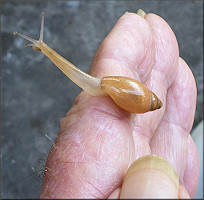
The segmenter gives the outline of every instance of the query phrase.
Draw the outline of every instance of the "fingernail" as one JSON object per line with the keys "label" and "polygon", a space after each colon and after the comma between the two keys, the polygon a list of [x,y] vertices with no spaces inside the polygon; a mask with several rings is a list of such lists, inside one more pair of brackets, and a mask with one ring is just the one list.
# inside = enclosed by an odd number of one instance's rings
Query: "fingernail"
{"label": "fingernail", "polygon": [[126,175],[121,189],[120,198],[178,198],[178,194],[179,180],[178,176],[172,165],[165,159],[159,156],[153,155],[149,155],[140,158],[133,163],[128,170]]}
{"label": "fingernail", "polygon": [[146,15],[146,13],[141,9],[140,8],[137,12],[137,14],[144,18]]}

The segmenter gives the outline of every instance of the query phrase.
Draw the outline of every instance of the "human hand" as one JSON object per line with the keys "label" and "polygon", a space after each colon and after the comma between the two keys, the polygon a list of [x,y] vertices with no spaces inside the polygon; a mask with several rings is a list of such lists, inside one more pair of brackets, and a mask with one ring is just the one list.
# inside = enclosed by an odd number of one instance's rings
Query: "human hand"
{"label": "human hand", "polygon": [[[45,171],[41,194],[40,198],[98,198],[119,197],[122,183],[128,168],[135,160],[145,155],[154,154],[159,155],[165,158],[173,165],[180,179],[180,184],[184,186],[188,192],[184,188],[180,191],[185,193],[183,197],[188,196],[188,193],[193,197],[196,191],[199,175],[199,161],[197,151],[194,143],[189,133],[193,125],[196,102],[196,87],[194,78],[188,66],[179,56],[178,45],[175,37],[172,31],[166,22],[155,14],[147,14],[144,19],[140,16],[132,13],[127,13],[118,20],[113,29],[100,46],[95,55],[90,70],[90,74],[100,77],[114,75],[130,77],[141,81],[162,100],[163,104],[162,108],[156,111],[143,114],[131,114],[121,109],[112,101],[110,97],[93,97],[82,91],[74,102],[72,107],[67,114],[61,121],[59,134],[48,156]],[[179,194],[181,198],[183,194]]]}

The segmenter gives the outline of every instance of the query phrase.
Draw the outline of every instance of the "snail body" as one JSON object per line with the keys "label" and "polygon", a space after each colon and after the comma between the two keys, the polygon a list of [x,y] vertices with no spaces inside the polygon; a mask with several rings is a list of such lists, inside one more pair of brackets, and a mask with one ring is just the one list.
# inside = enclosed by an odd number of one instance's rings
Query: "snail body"
{"label": "snail body", "polygon": [[161,108],[162,107],[162,103],[160,99],[143,84],[140,82],[134,79],[126,77],[116,76],[111,76],[109,77],[105,77],[101,78],[101,87],[105,92],[109,94],[116,104],[123,109],[131,113],[143,113]]}
{"label": "snail body", "polygon": [[44,13],[42,13],[41,27],[40,36],[39,40],[35,40],[31,38],[20,33],[14,32],[15,35],[18,35],[32,43],[25,46],[32,46],[34,50],[39,51],[46,55],[61,71],[75,83],[85,91],[90,94],[94,96],[110,96],[117,105],[121,108],[131,113],[143,113],[161,108],[162,104],[161,100],[142,83],[136,80],[127,77],[117,76],[111,76],[99,78],[90,75],[82,71],[60,55],[43,42],[44,17]]}

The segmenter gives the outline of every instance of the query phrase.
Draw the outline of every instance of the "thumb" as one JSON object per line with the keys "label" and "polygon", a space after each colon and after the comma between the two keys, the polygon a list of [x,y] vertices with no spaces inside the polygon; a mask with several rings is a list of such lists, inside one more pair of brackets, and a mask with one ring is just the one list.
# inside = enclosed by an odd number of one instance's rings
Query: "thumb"
{"label": "thumb", "polygon": [[[179,178],[176,172],[169,162],[165,159],[161,157],[154,155],[149,155],[140,158],[133,163],[128,170],[123,183],[120,193],[120,198],[173,198],[175,199],[182,196],[179,195]],[[187,195],[184,196],[187,197]]]}

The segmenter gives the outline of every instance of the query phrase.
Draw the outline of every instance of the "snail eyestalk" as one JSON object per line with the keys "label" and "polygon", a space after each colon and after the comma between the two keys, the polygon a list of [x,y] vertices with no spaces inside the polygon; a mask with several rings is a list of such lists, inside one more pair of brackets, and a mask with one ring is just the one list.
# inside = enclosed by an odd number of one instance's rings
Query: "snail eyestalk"
{"label": "snail eyestalk", "polygon": [[90,94],[94,96],[99,96],[101,95],[106,96],[106,94],[101,88],[101,79],[96,77],[94,77],[82,71],[60,55],[43,42],[44,24],[44,14],[42,11],[41,16],[41,24],[40,35],[39,40],[36,40],[29,37],[25,35],[20,33],[14,32],[14,34],[19,36],[33,43],[27,44],[26,47],[28,46],[32,46],[34,50],[39,51],[40,51],[48,57],[64,74],[85,91]]}
{"label": "snail eyestalk", "polygon": [[41,27],[40,34],[39,41],[43,41],[44,25],[44,14],[42,11],[41,16]]}
{"label": "snail eyestalk", "polygon": [[33,43],[36,43],[38,41],[25,35],[17,32],[13,32],[14,35],[17,35]]}
{"label": "snail eyestalk", "polygon": [[42,11],[41,16],[41,27],[39,40],[36,40],[25,35],[17,32],[14,32],[14,34],[19,36],[33,43],[25,45],[25,47],[32,46],[34,50],[39,51],[41,51],[40,47],[40,43],[44,42],[43,41],[44,24],[44,14]]}

